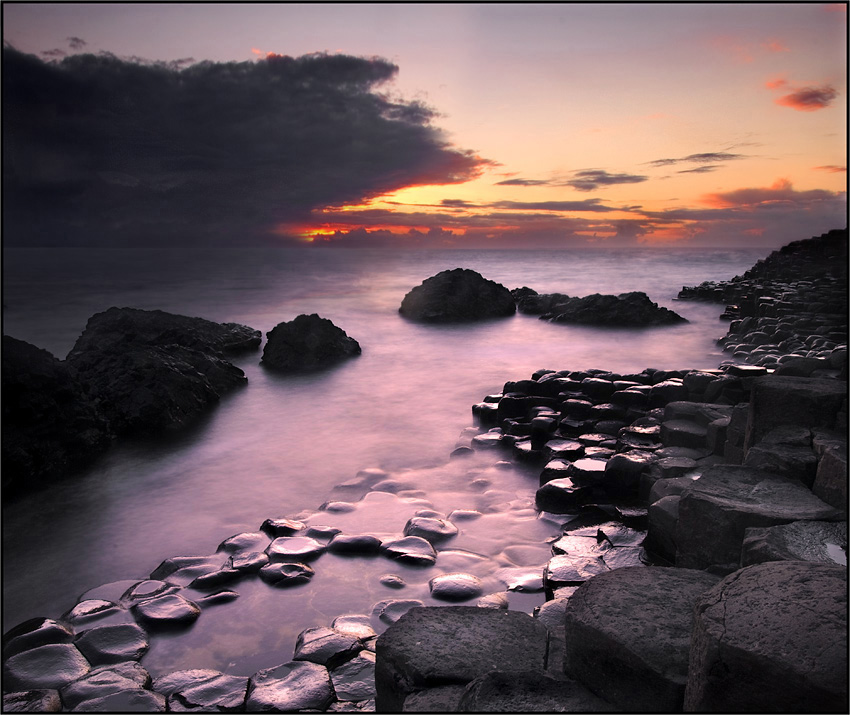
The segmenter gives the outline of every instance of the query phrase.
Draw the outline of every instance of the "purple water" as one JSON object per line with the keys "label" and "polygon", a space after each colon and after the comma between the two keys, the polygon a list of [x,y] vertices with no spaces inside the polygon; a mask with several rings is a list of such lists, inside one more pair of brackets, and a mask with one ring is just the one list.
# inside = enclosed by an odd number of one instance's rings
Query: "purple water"
{"label": "purple water", "polygon": [[[144,308],[243,323],[266,332],[301,313],[319,313],[361,343],[363,355],[321,374],[287,378],[261,369],[258,352],[237,361],[250,380],[247,387],[230,395],[197,427],[169,440],[116,446],[87,473],[3,508],[3,629],[33,616],[59,617],[85,590],[114,580],[143,578],[166,557],[210,553],[228,535],[257,529],[264,519],[316,509],[334,489],[365,467],[382,467],[412,482],[401,498],[383,496],[355,512],[366,520],[363,531],[398,533],[415,509],[489,508],[487,517],[471,523],[451,546],[488,558],[487,566],[451,566],[472,556],[445,557],[439,569],[470,570],[492,580],[494,565],[515,568],[546,557],[538,546],[552,529],[535,518],[532,506],[536,481],[513,471],[494,470],[489,455],[463,466],[445,465],[462,429],[472,424],[470,406],[511,380],[528,378],[535,369],[582,369],[592,367],[627,373],[645,368],[713,368],[724,358],[713,341],[727,330],[719,306],[673,301],[681,286],[729,278],[748,269],[763,252],[674,249],[545,252],[497,251],[394,252],[270,249],[167,250],[11,249],[4,250],[4,332],[65,357],[92,314],[114,306]],[[378,576],[394,569],[384,560],[363,564],[325,554],[310,589],[283,592],[253,581],[239,586],[240,600],[208,610],[187,636],[158,639],[145,662],[154,672],[180,667],[213,667],[248,672],[287,660],[275,654],[307,625],[326,625],[338,613],[359,612],[381,598],[427,598],[427,582],[437,571],[412,573],[409,589],[395,593],[375,584]],[[646,330],[610,330],[549,324],[528,315],[464,326],[423,326],[402,319],[396,311],[405,293],[430,275],[452,267],[470,268],[507,286],[578,295],[639,290],[692,321],[686,325]],[[493,485],[483,491],[469,486],[471,468],[485,475]]]}

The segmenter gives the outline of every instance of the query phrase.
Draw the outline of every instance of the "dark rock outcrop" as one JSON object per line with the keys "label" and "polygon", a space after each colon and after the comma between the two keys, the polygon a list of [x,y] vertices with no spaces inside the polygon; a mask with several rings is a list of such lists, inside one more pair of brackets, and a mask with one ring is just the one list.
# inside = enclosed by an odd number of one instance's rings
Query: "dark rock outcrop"
{"label": "dark rock outcrop", "polygon": [[847,712],[847,569],[840,565],[794,561],[779,561],[760,564],[742,569],[729,576],[705,593],[696,604],[685,710],[700,712]]}
{"label": "dark rock outcrop", "polygon": [[3,429],[2,452],[2,484],[5,497],[49,483],[53,479],[84,467],[107,448],[111,440],[108,422],[87,399],[84,387],[65,363],[57,359],[47,351],[4,334],[2,342],[2,376],[3,392],[2,419]]}
{"label": "dark rock outcrop", "polygon": [[259,345],[260,333],[243,325],[225,324],[158,311],[148,311],[129,308],[111,308],[91,317],[84,331],[65,360],[73,370],[95,408],[108,420],[111,430],[116,434],[154,433],[187,425],[217,402],[223,394],[247,382],[243,372],[224,357],[253,349]]}
{"label": "dark rock outcrop", "polygon": [[429,278],[406,294],[399,309],[400,314],[410,319],[423,322],[436,323],[462,322],[509,316],[515,314],[516,308],[513,297],[508,289],[500,284],[484,278],[478,273],[471,270],[458,268],[453,270],[447,270]]}
{"label": "dark rock outcrop", "polygon": [[594,294],[581,298],[570,298],[551,307],[549,311],[542,314],[540,318],[551,322],[610,327],[648,327],[680,324],[688,321],[669,309],[659,306],[643,292],[631,292],[617,295],[608,295]]}
{"label": "dark rock outcrop", "polygon": [[291,321],[280,323],[267,333],[268,340],[263,352],[261,363],[266,367],[285,372],[297,372],[324,369],[345,359],[361,354],[361,348],[358,342],[350,337],[330,320],[322,318],[316,314],[307,315],[301,314]]}

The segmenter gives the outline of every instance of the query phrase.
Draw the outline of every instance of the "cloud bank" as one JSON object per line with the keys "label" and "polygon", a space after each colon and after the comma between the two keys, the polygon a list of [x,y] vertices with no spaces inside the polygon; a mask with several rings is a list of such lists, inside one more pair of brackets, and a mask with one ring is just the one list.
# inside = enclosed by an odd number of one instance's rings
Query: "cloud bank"
{"label": "cloud bank", "polygon": [[[399,68],[385,59],[319,54],[297,57],[274,55],[252,62],[154,63],[108,55],[76,54],[49,63],[6,46],[3,51],[4,239],[11,245],[200,243],[237,243],[264,236],[276,224],[310,216],[313,209],[364,200],[405,186],[461,183],[479,175],[488,162],[471,152],[453,148],[430,122],[436,114],[424,104],[393,99],[375,90],[395,76]],[[79,38],[70,38],[72,46],[82,46]]]}

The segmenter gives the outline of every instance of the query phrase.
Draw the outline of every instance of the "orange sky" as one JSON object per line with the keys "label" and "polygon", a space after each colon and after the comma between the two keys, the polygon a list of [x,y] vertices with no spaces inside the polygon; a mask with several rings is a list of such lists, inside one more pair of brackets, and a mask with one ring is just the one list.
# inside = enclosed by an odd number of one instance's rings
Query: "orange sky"
{"label": "orange sky", "polygon": [[565,247],[583,244],[777,245],[846,225],[846,6],[814,4],[405,4],[285,5],[79,6],[73,15],[57,6],[4,6],[5,37],[23,51],[42,51],[71,37],[85,38],[88,47],[165,60],[189,57],[219,61],[256,59],[272,52],[294,56],[319,51],[386,57],[400,67],[396,80],[379,91],[426,103],[439,114],[432,121],[449,145],[476,155],[476,177],[444,184],[425,173],[416,183],[346,205],[315,208],[309,221],[279,223],[274,233],[313,242],[340,241],[387,244],[474,247]]}

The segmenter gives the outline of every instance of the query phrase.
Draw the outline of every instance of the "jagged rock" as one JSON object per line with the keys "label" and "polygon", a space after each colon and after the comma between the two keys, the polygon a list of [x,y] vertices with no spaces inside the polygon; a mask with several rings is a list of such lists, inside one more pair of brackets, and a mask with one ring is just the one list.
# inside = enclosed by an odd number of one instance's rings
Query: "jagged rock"
{"label": "jagged rock", "polygon": [[88,673],[91,667],[89,662],[73,644],[65,643],[53,643],[23,651],[7,659],[3,666],[4,691],[20,691],[38,689],[58,689]]}
{"label": "jagged rock", "polygon": [[315,314],[307,315],[301,314],[291,321],[280,323],[267,333],[268,339],[263,351],[262,364],[270,368],[285,372],[295,372],[317,370],[325,368],[361,353],[361,348],[358,342],[349,336],[332,322]]}
{"label": "jagged rock", "polygon": [[519,673],[496,671],[478,677],[467,686],[458,704],[457,712],[502,712],[513,713],[536,712],[613,712],[617,709],[595,695],[580,683],[571,679],[556,679],[539,672],[532,671]]}
{"label": "jagged rock", "polygon": [[108,713],[131,712],[166,712],[166,699],[160,694],[141,688],[124,689],[105,696],[84,701],[77,705],[71,712],[104,712]]}
{"label": "jagged rock", "polygon": [[737,565],[740,561],[741,548],[746,528],[778,525],[800,520],[832,520],[840,513],[816,497],[801,482],[747,467],[731,465],[718,465],[709,468],[681,494],[675,538],[677,548],[676,565],[690,568],[706,568],[713,565]]}
{"label": "jagged rock", "polygon": [[2,487],[6,499],[46,485],[88,465],[107,448],[111,440],[110,426],[88,398],[83,387],[67,364],[58,360],[48,352],[26,342],[4,335],[2,339],[3,425],[2,456]]}
{"label": "jagged rock", "polygon": [[815,481],[812,488],[814,494],[830,505],[838,509],[846,510],[848,501],[847,487],[848,483],[847,454],[846,441],[842,446],[830,447],[825,450],[818,464]]}
{"label": "jagged rock", "polygon": [[4,694],[2,704],[2,712],[62,712],[62,703],[58,691],[54,689],[37,689]]}
{"label": "jagged rock", "polygon": [[377,711],[401,712],[409,695],[434,687],[463,684],[494,670],[526,671],[531,670],[541,671],[545,669],[548,634],[546,627],[523,613],[490,608],[448,606],[412,609],[388,629],[378,638],[376,650],[377,656],[375,676]]}
{"label": "jagged rock", "polygon": [[777,561],[752,566],[736,571],[705,593],[696,604],[685,710],[702,712],[845,712],[847,708],[847,569],[843,566],[795,561]]}
{"label": "jagged rock", "polygon": [[244,708],[249,678],[245,676],[228,675],[214,670],[199,669],[172,672],[153,681],[153,690],[167,697],[168,711],[173,712],[238,712]]}
{"label": "jagged rock", "polygon": [[114,625],[101,626],[85,631],[75,639],[75,644],[78,649],[92,665],[110,664],[130,660],[139,660],[147,651],[149,647],[149,640],[144,630],[135,624],[120,624]]}
{"label": "jagged rock", "polygon": [[222,395],[246,382],[244,373],[225,359],[225,355],[255,348],[259,345],[259,332],[245,326],[224,324],[157,311],[148,311],[126,308],[112,308],[91,317],[85,329],[66,359],[96,407],[109,421],[110,429],[117,434],[136,433],[155,433],[184,426],[217,403]]}
{"label": "jagged rock", "polygon": [[792,560],[846,564],[847,538],[847,522],[798,521],[778,526],[746,529],[742,548],[741,567],[769,561]]}
{"label": "jagged rock", "polygon": [[62,688],[61,693],[62,701],[67,709],[72,709],[78,706],[82,702],[99,698],[124,690],[132,690],[136,688],[147,688],[151,682],[150,674],[137,662],[124,662],[111,665],[101,666],[92,670],[86,675]]}
{"label": "jagged rock", "polygon": [[514,314],[516,310],[515,302],[509,290],[500,284],[484,278],[476,272],[468,269],[456,269],[443,271],[429,278],[406,294],[399,309],[399,313],[412,320],[431,323],[462,322],[509,316]]}
{"label": "jagged rock", "polygon": [[335,694],[340,701],[359,701],[375,697],[374,675],[376,658],[375,654],[367,651],[361,651],[349,661],[332,669],[330,674]]}
{"label": "jagged rock", "polygon": [[622,568],[596,576],[579,587],[569,599],[565,611],[565,648],[564,671],[569,677],[576,678],[600,697],[618,707],[628,711],[681,712],[688,672],[688,659],[694,604],[701,595],[719,581],[718,577],[694,570],[670,568]]}
{"label": "jagged rock", "polygon": [[333,700],[333,688],[328,670],[324,666],[306,661],[291,661],[281,665],[260,671],[252,676],[249,682],[245,709],[249,712],[282,712],[306,710],[324,711]]}
{"label": "jagged rock", "polygon": [[554,322],[612,327],[645,327],[680,324],[688,321],[669,309],[657,305],[643,292],[631,292],[617,295],[606,295],[594,294],[581,298],[570,298],[554,306],[551,311],[543,314],[541,318]]}

